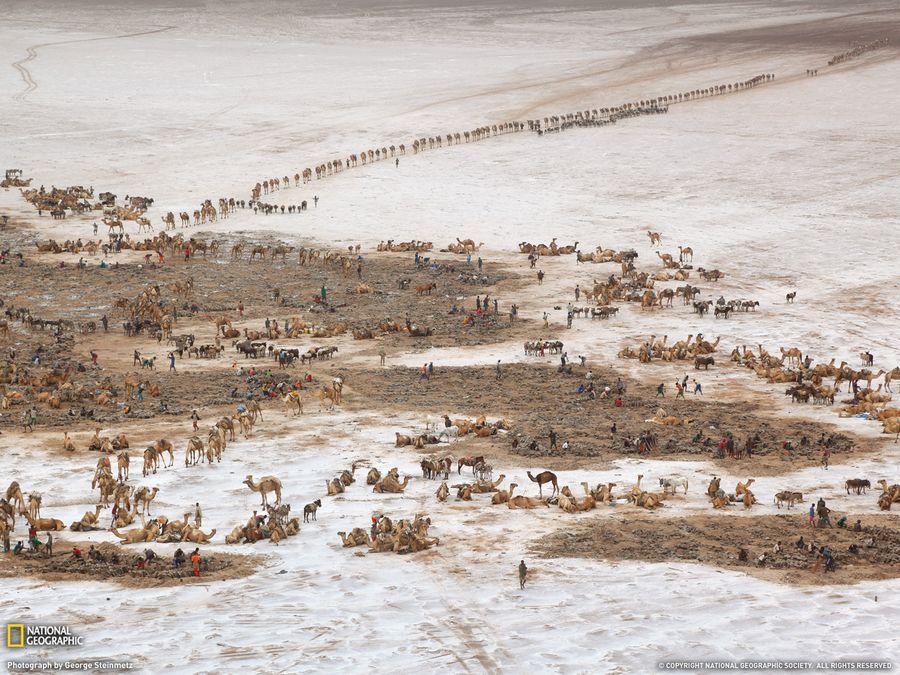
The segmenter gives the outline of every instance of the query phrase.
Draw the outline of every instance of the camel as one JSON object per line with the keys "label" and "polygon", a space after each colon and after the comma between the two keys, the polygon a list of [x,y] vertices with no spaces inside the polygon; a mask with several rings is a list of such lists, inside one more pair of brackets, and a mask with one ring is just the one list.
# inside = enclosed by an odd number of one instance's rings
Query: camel
{"label": "camel", "polygon": [[13,481],[7,489],[5,497],[8,503],[16,503],[19,515],[24,515],[26,512],[24,496],[17,481]]}
{"label": "camel", "polygon": [[367,485],[374,485],[381,480],[381,475],[380,471],[376,468],[372,468],[368,471],[366,481]]}
{"label": "camel", "polygon": [[900,366],[897,366],[884,374],[884,390],[888,392],[892,392],[891,386],[892,380],[896,378],[900,379]]}
{"label": "camel", "polygon": [[30,493],[28,497],[28,515],[34,520],[40,519],[40,509],[42,498],[40,494],[36,493]]}
{"label": "camel", "polygon": [[156,451],[158,457],[162,457],[166,451],[170,457],[170,462],[167,466],[163,458],[163,467],[166,468],[174,465],[174,447],[172,443],[166,440],[160,439],[152,446]]}
{"label": "camel", "polygon": [[186,467],[194,465],[200,462],[204,455],[204,450],[203,441],[197,436],[191,436],[188,441],[185,452],[185,465]]}
{"label": "camel", "polygon": [[538,474],[536,477],[532,475],[530,471],[526,471],[528,478],[533,482],[539,483],[539,495],[542,499],[542,485],[545,483],[551,483],[553,487],[551,497],[559,492],[557,477],[553,472],[548,471],[544,471]]}
{"label": "camel", "polygon": [[720,489],[720,485],[721,481],[719,477],[714,477],[710,482],[707,491],[708,496],[712,498],[717,495],[716,494]]}
{"label": "camel", "polygon": [[288,414],[295,406],[297,409],[295,415],[299,415],[303,413],[302,398],[300,392],[295,390],[289,392],[282,397],[282,401],[284,405],[285,414]]}
{"label": "camel", "polygon": [[97,504],[94,511],[87,511],[78,522],[72,524],[70,527],[73,531],[84,531],[97,526],[99,515],[103,507],[101,504]]}
{"label": "camel", "polygon": [[52,518],[33,518],[28,514],[24,514],[29,525],[39,531],[60,531],[65,529],[65,525],[61,520]]}
{"label": "camel", "polygon": [[793,347],[786,350],[782,347],[779,347],[781,354],[782,352],[783,358],[787,359],[789,365],[795,365],[799,366],[802,361],[802,354],[799,348]]}
{"label": "camel", "polygon": [[693,258],[693,251],[691,247],[685,247],[679,246],[679,261],[684,262],[685,257],[689,257],[691,262]]}
{"label": "camel", "polygon": [[518,508],[525,509],[531,509],[540,506],[549,507],[549,500],[538,499],[521,496],[513,496],[514,489],[519,486],[512,482],[509,486],[507,503],[508,509],[514,509]]}
{"label": "camel", "polygon": [[748,490],[751,484],[755,482],[755,479],[750,478],[744,483],[738,482],[736,486],[735,493],[736,496],[741,496],[744,492]]}
{"label": "camel", "polygon": [[395,476],[389,473],[390,474],[374,485],[373,492],[382,493],[403,493],[412,477],[406,476],[401,484]]}
{"label": "camel", "polygon": [[64,450],[71,452],[77,450],[74,443],[69,436],[68,432],[64,432],[63,447]]}
{"label": "camel", "polygon": [[649,229],[647,233],[650,240],[650,245],[658,245],[661,241],[661,233],[657,232],[649,231]]}
{"label": "camel", "polygon": [[217,531],[214,527],[208,534],[203,533],[200,529],[185,525],[182,532],[183,536],[182,541],[195,543],[198,544],[208,544],[215,535]]}
{"label": "camel", "polygon": [[656,255],[662,260],[665,267],[669,267],[674,265],[673,256],[667,253],[662,255],[659,251],[656,251]]}
{"label": "camel", "polygon": [[345,490],[345,486],[339,478],[336,478],[326,482],[326,486],[327,496],[333,496],[337,494],[343,493]]}
{"label": "camel", "polygon": [[154,446],[150,446],[145,449],[143,455],[144,461],[142,471],[142,475],[145,477],[152,472],[154,475],[157,471],[159,460],[159,455]]}
{"label": "camel", "polygon": [[609,482],[605,485],[598,485],[594,491],[589,490],[589,485],[585,482],[581,482],[587,496],[593,497],[596,503],[610,503],[614,501],[614,498],[612,492],[612,488],[616,486],[616,483]]}
{"label": "camel", "polygon": [[136,512],[139,502],[141,505],[141,514],[151,515],[150,512],[150,504],[155,498],[159,490],[158,486],[151,489],[142,486],[134,495],[134,508]]}
{"label": "camel", "polygon": [[267,492],[274,492],[276,497],[275,506],[281,504],[281,495],[282,483],[276,476],[263,476],[258,483],[254,483],[252,475],[248,475],[243,482],[252,491],[261,493],[262,507],[268,507],[267,496]]}
{"label": "camel", "polygon": [[641,488],[641,482],[643,478],[643,474],[638,474],[637,480],[635,484],[632,488],[629,497],[629,501],[635,501],[640,494],[644,491]]}
{"label": "camel", "polygon": [[496,492],[499,490],[498,485],[505,479],[505,475],[501,474],[494,482],[482,480],[473,485],[471,489],[473,494],[482,494]]}
{"label": "camel", "polygon": [[356,527],[352,529],[348,536],[346,532],[338,532],[344,547],[353,547],[363,545],[370,545],[371,541],[367,532],[361,528]]}
{"label": "camel", "polygon": [[129,472],[130,458],[128,452],[123,450],[117,454],[117,461],[118,481],[127,481]]}
{"label": "camel", "polygon": [[111,528],[110,532],[120,539],[121,544],[141,543],[153,541],[160,533],[158,522],[152,521],[145,526],[147,527],[138,528],[134,528],[121,533],[115,528]]}
{"label": "camel", "polygon": [[751,508],[753,503],[756,501],[753,494],[750,490],[745,490],[743,497],[744,508],[747,509]]}
{"label": "camel", "polygon": [[564,511],[568,513],[573,513],[577,511],[577,507],[575,501],[571,496],[571,494],[567,486],[565,486],[558,498],[558,506]]}
{"label": "camel", "polygon": [[436,496],[439,501],[444,502],[447,500],[449,493],[449,489],[446,481],[443,481],[440,486],[436,492]]}

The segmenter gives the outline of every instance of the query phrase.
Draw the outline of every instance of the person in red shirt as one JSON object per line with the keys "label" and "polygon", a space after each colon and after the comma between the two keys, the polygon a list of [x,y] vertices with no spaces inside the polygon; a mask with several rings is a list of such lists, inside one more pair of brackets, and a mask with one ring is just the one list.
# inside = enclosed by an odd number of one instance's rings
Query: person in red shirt
{"label": "person in red shirt", "polygon": [[200,569],[201,557],[199,552],[199,548],[196,548],[192,554],[190,559],[192,564],[193,572],[193,576],[198,577],[200,576]]}

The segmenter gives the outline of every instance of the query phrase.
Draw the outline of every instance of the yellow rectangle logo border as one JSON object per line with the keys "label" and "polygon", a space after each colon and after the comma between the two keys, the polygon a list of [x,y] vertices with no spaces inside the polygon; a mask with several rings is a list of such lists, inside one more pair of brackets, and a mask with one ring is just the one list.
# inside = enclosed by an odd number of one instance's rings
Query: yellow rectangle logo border
{"label": "yellow rectangle logo border", "polygon": [[[20,623],[17,624],[13,623],[7,623],[7,648],[24,648],[25,644],[25,631],[24,624]],[[19,641],[13,644],[12,636],[14,628],[19,630]]]}

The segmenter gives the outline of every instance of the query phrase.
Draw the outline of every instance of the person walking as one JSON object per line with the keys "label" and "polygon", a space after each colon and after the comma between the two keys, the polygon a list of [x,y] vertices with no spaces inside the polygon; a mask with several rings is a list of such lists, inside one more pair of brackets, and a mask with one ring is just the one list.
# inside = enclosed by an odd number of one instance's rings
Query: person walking
{"label": "person walking", "polygon": [[22,415],[23,433],[33,432],[33,428],[30,411],[24,411]]}
{"label": "person walking", "polygon": [[696,395],[698,394],[703,395],[701,384],[695,379],[694,381],[693,379],[694,385],[694,394]]}
{"label": "person walking", "polygon": [[386,352],[384,346],[385,345],[381,345],[379,349],[378,353],[380,360],[380,366],[385,366],[386,360]]}
{"label": "person walking", "polygon": [[809,523],[810,527],[815,527],[815,520],[816,508],[815,504],[811,504],[809,510]]}
{"label": "person walking", "polygon": [[357,262],[357,272],[358,280],[361,280],[362,276],[362,261],[360,257]]}
{"label": "person walking", "polygon": [[482,272],[483,268],[483,261],[481,257],[479,256],[477,260],[477,267],[479,272]]}
{"label": "person walking", "polygon": [[399,166],[399,158],[395,158],[395,168],[398,168]]}
{"label": "person walking", "polygon": [[660,383],[657,388],[656,393],[656,397],[665,397],[664,390],[664,384]]}
{"label": "person walking", "polygon": [[52,556],[53,540],[52,534],[48,532],[47,541],[45,546],[46,556],[48,558]]}
{"label": "person walking", "polygon": [[108,318],[106,314],[104,314],[101,318],[101,323],[103,327],[104,332],[108,332]]}
{"label": "person walking", "polygon": [[198,423],[200,419],[196,409],[192,410],[191,418],[193,431],[198,431]]}
{"label": "person walking", "polygon": [[519,576],[520,590],[525,588],[527,573],[527,567],[524,562],[524,560],[521,560],[518,569]]}
{"label": "person walking", "polygon": [[202,524],[202,511],[199,502],[195,503],[195,512],[194,517],[195,527],[200,528]]}
{"label": "person walking", "polygon": [[549,432],[550,450],[557,450],[557,435],[554,429],[551,428]]}
{"label": "person walking", "polygon": [[169,352],[168,356],[170,363],[169,371],[172,372],[177,372],[176,370],[175,361],[175,357],[174,352]]}
{"label": "person walking", "polygon": [[501,374],[501,360],[498,359],[496,363],[496,378],[494,378],[498,381],[501,380],[502,375]]}
{"label": "person walking", "polygon": [[829,464],[830,454],[830,450],[827,446],[823,448],[821,464],[827,471]]}
{"label": "person walking", "polygon": [[549,313],[545,312],[543,314],[544,328],[549,328]]}
{"label": "person walking", "polygon": [[327,293],[327,288],[324,282],[323,283],[320,290],[320,295],[321,301],[324,305],[326,303]]}
{"label": "person walking", "polygon": [[543,270],[539,270],[537,273],[538,285],[542,285],[544,277],[544,273]]}
{"label": "person walking", "polygon": [[681,383],[676,381],[675,385],[676,391],[676,399],[679,398],[684,398],[684,388]]}
{"label": "person walking", "polygon": [[144,383],[140,382],[136,388],[137,400],[142,403],[143,399]]}
{"label": "person walking", "polygon": [[428,365],[428,377],[430,380],[432,376],[434,371],[433,362],[429,362]]}
{"label": "person walking", "polygon": [[242,301],[239,301],[237,307],[239,315],[239,317],[243,317],[244,311],[244,306]]}
{"label": "person walking", "polygon": [[90,354],[91,361],[93,365],[97,365],[97,361],[98,357],[97,353],[93,350],[92,351],[91,349]]}

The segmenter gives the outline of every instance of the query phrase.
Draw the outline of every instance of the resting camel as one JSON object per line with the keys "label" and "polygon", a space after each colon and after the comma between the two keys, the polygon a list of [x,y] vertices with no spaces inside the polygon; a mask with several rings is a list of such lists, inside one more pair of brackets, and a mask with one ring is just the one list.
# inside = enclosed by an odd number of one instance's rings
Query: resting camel
{"label": "resting camel", "polygon": [[25,517],[31,527],[33,527],[39,531],[60,531],[65,529],[65,525],[61,520],[52,518],[32,518],[29,514],[25,514]]}
{"label": "resting camel", "polygon": [[539,486],[539,495],[542,499],[542,485],[545,483],[551,483],[553,487],[551,497],[559,492],[559,489],[556,474],[550,471],[544,471],[540,473],[535,477],[529,471],[526,472],[528,477],[532,482],[536,482]]}
{"label": "resting camel", "polygon": [[368,485],[374,485],[380,481],[381,477],[380,471],[376,468],[372,468],[368,471],[366,481]]}
{"label": "resting camel", "polygon": [[134,528],[121,533],[115,528],[111,528],[110,532],[120,539],[121,544],[127,544],[147,542],[152,541],[161,534],[159,525],[156,521],[152,521],[144,527],[140,528]]}
{"label": "resting camel", "polygon": [[281,497],[282,483],[276,476],[263,476],[258,483],[254,483],[252,475],[248,475],[243,482],[252,491],[261,493],[262,507],[268,507],[267,497],[267,493],[274,492],[276,497],[275,504],[277,507],[281,502]]}
{"label": "resting camel", "polygon": [[84,531],[88,529],[96,527],[99,517],[99,515],[103,507],[101,504],[97,504],[94,511],[87,511],[78,522],[72,524],[70,527],[73,531]]}
{"label": "resting camel", "polygon": [[209,534],[204,533],[199,529],[186,524],[182,531],[182,540],[186,542],[190,542],[198,544],[208,544],[217,531],[214,527]]}
{"label": "resting camel", "polygon": [[513,482],[509,486],[507,503],[508,509],[517,509],[515,508],[530,509],[540,506],[549,507],[549,500],[545,500],[537,498],[531,498],[523,496],[513,496],[514,489],[519,486]]}
{"label": "resting camel", "polygon": [[411,479],[411,476],[405,476],[403,481],[401,484],[394,475],[389,473],[389,474],[376,484],[373,489],[373,492],[382,493],[402,493],[405,489]]}
{"label": "resting camel", "polygon": [[449,493],[449,489],[446,481],[443,481],[440,486],[436,492],[436,496],[439,501],[443,502],[447,500]]}
{"label": "resting camel", "polygon": [[356,527],[352,529],[348,536],[345,532],[338,532],[344,547],[353,547],[363,545],[370,545],[371,541],[367,532],[361,528]]}
{"label": "resting camel", "polygon": [[501,474],[494,482],[486,481],[480,481],[473,485],[471,488],[472,493],[477,494],[481,494],[495,492],[499,491],[498,485],[505,479],[505,475]]}
{"label": "resting camel", "polygon": [[68,432],[64,432],[63,449],[70,452],[75,451],[76,447],[75,447],[74,443],[69,436]]}

